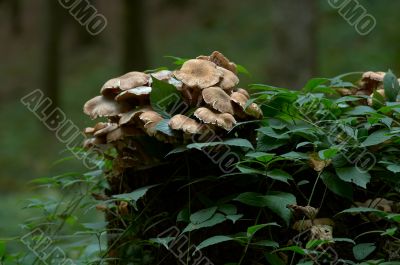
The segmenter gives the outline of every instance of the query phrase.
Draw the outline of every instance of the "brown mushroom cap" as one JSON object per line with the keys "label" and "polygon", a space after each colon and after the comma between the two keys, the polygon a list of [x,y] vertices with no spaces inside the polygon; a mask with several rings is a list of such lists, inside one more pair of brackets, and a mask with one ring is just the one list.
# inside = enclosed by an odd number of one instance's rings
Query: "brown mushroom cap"
{"label": "brown mushroom cap", "polygon": [[105,127],[99,130],[94,133],[94,136],[104,136],[113,131],[117,129],[118,128],[118,124],[112,123],[108,123]]}
{"label": "brown mushroom cap", "polygon": [[380,82],[382,82],[386,73],[384,72],[377,72],[367,71],[369,72],[366,72],[362,75],[362,79],[363,81],[368,80],[372,80]]}
{"label": "brown mushroom cap", "polygon": [[85,149],[89,149],[95,146],[103,145],[106,144],[106,139],[103,137],[93,137],[91,138],[85,139],[83,144],[83,148]]}
{"label": "brown mushroom cap", "polygon": [[223,90],[219,87],[210,87],[203,90],[202,94],[204,101],[208,104],[214,109],[222,113],[226,113],[233,114],[233,108],[230,99],[229,95]]}
{"label": "brown mushroom cap", "polygon": [[120,127],[115,130],[114,130],[107,134],[107,143],[116,142],[114,141],[122,140],[126,137],[131,136],[139,136],[143,135],[143,132],[136,128],[131,126],[127,126],[123,127]]}
{"label": "brown mushroom cap", "polygon": [[152,111],[146,111],[141,114],[140,113],[139,119],[144,122],[144,128],[147,134],[151,136],[154,136],[156,133],[156,127],[158,123],[162,120],[163,120],[162,116],[156,112],[151,110]]}
{"label": "brown mushroom cap", "polygon": [[210,55],[209,59],[210,61],[215,63],[215,64],[228,70],[234,73],[235,75],[237,72],[237,67],[235,63],[231,62],[221,53],[217,51],[215,51]]}
{"label": "brown mushroom cap", "polygon": [[242,88],[238,88],[235,92],[243,94],[248,100],[250,97],[250,96],[247,90],[246,90]]}
{"label": "brown mushroom cap", "polygon": [[217,69],[221,70],[223,72],[223,76],[222,79],[219,84],[220,87],[225,90],[229,90],[235,87],[239,82],[239,78],[232,72],[226,69],[221,67],[217,67]]}
{"label": "brown mushroom cap", "polygon": [[261,119],[263,116],[262,110],[260,108],[256,103],[251,103],[245,110],[246,114],[248,114],[250,116],[255,118],[256,119]]}
{"label": "brown mushroom cap", "polygon": [[180,114],[173,116],[168,123],[170,127],[174,130],[180,130],[188,134],[200,134],[204,132],[205,131],[205,127],[194,120],[190,118]]}
{"label": "brown mushroom cap", "polygon": [[115,97],[115,100],[121,102],[119,101],[136,100],[141,100],[148,99],[150,94],[152,90],[152,88],[147,86],[142,86],[134,88],[124,91]]}
{"label": "brown mushroom cap", "polygon": [[244,109],[246,104],[248,100],[248,98],[242,93],[237,92],[233,92],[230,97],[231,101],[232,101],[238,105],[243,109]]}
{"label": "brown mushroom cap", "polygon": [[164,80],[168,80],[173,76],[173,72],[168,70],[163,70],[153,73],[150,74],[151,76],[159,80],[166,81]]}
{"label": "brown mushroom cap", "polygon": [[119,117],[120,115],[119,125],[124,125],[132,122],[141,114],[146,111],[151,111],[151,108],[149,107],[142,107],[144,108],[136,109],[132,110],[128,112],[120,114]]}
{"label": "brown mushroom cap", "polygon": [[212,124],[222,128],[228,131],[231,130],[236,122],[235,118],[230,114],[228,113],[216,113],[211,110],[207,108],[201,107],[202,108],[198,108],[193,115],[206,124]]}
{"label": "brown mushroom cap", "polygon": [[216,64],[205,60],[193,59],[187,61],[182,65],[181,69],[174,73],[176,78],[181,81],[186,85],[190,87],[197,87],[201,89],[207,88],[217,84],[220,80],[223,74],[222,71],[218,70]]}
{"label": "brown mushroom cap", "polygon": [[122,106],[113,100],[107,99],[106,97],[102,96],[98,96],[86,102],[84,106],[84,113],[88,115],[93,119],[97,118],[98,117],[105,117],[116,116],[122,112]]}
{"label": "brown mushroom cap", "polygon": [[115,88],[123,90],[127,90],[133,88],[146,85],[149,83],[150,77],[148,74],[140,72],[129,72],[119,77],[108,80],[103,86],[102,89],[102,94],[104,90]]}

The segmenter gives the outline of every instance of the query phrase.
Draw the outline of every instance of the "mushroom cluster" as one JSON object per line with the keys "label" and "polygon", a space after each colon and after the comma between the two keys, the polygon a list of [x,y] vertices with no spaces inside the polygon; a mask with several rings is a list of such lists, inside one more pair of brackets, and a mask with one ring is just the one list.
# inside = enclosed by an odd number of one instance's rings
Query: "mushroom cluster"
{"label": "mushroom cluster", "polygon": [[[262,112],[258,105],[254,103],[248,104],[249,96],[248,92],[244,89],[237,87],[239,80],[237,73],[236,65],[219,52],[215,51],[209,56],[200,56],[195,59],[188,60],[176,71],[164,70],[152,73],[131,72],[106,82],[101,89],[101,95],[89,100],[84,106],[84,113],[95,119],[101,117],[106,118],[106,121],[97,123],[94,127],[86,128],[85,133],[88,137],[84,144],[85,148],[110,144],[115,146],[122,142],[126,142],[136,137],[149,136],[167,143],[179,143],[197,135],[217,131],[218,135],[222,136],[230,132],[238,121],[254,120],[262,118]],[[180,97],[180,101],[189,107],[190,111],[183,113],[171,113],[168,118],[158,111],[151,99],[152,91],[155,91],[155,79],[169,84]],[[160,129],[160,125],[168,126],[173,133],[169,134]]]}

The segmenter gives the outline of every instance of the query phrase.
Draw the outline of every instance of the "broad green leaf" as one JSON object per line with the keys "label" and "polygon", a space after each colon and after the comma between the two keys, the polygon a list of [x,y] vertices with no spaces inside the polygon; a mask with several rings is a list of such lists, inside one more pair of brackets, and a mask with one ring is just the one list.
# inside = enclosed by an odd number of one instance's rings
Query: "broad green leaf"
{"label": "broad green leaf", "polygon": [[232,221],[234,223],[243,217],[243,214],[233,214],[231,215],[226,215],[226,219]]}
{"label": "broad green leaf", "polygon": [[386,168],[390,171],[394,173],[399,173],[400,171],[400,165],[394,164],[389,164],[391,165],[387,165]]}
{"label": "broad green leaf", "polygon": [[238,139],[230,139],[223,141],[215,142],[195,143],[194,143],[187,145],[187,148],[191,149],[195,149],[202,150],[202,148],[207,147],[211,147],[221,145],[234,146],[247,148],[252,149],[254,149],[252,145],[248,140],[244,139],[236,138]]}
{"label": "broad green leaf", "polygon": [[337,195],[352,200],[353,196],[353,189],[352,184],[351,184],[340,179],[335,175],[327,171],[325,171],[321,174],[321,178],[323,182],[327,187],[328,189]]}
{"label": "broad green leaf", "polygon": [[287,183],[288,183],[288,180],[293,180],[293,177],[291,175],[284,171],[280,169],[273,169],[273,170],[266,172],[267,176],[275,180],[281,181]]}
{"label": "broad green leaf", "polygon": [[194,224],[199,224],[209,219],[214,215],[218,208],[219,207],[211,207],[209,208],[200,210],[190,215],[190,221]]}
{"label": "broad green leaf", "polygon": [[6,245],[4,241],[0,241],[0,258],[4,256],[6,253]]}
{"label": "broad green leaf", "polygon": [[238,197],[234,199],[240,202],[251,206],[260,207],[266,207],[268,208],[282,218],[287,225],[289,223],[291,216],[291,211],[285,207],[289,204],[296,204],[296,200],[295,196],[289,193],[279,192],[271,192],[267,195],[262,195],[258,193],[251,192],[241,193]]}
{"label": "broad green leaf", "polygon": [[329,148],[331,149],[327,149],[319,151],[318,154],[321,159],[325,160],[333,158],[338,152],[339,150],[335,148]]}
{"label": "broad green leaf", "polygon": [[160,114],[165,118],[170,118],[172,113],[170,113],[172,107],[180,104],[181,98],[175,86],[163,81],[161,81],[153,77],[152,78],[152,90],[150,94],[150,102],[152,107],[156,112]]}
{"label": "broad green leaf", "polygon": [[373,108],[366,106],[358,106],[345,113],[348,115],[355,116],[362,115],[366,115],[370,113],[376,113],[376,112]]}
{"label": "broad green leaf", "polygon": [[178,214],[177,217],[177,222],[190,222],[190,218],[189,209],[187,208],[182,209]]}
{"label": "broad green leaf", "polygon": [[113,194],[112,198],[120,200],[130,201],[133,205],[136,210],[137,208],[137,201],[143,197],[148,191],[150,189],[159,185],[160,184],[155,184],[157,185],[153,185],[142,187],[133,191],[129,193],[114,195]]}
{"label": "broad green leaf", "polygon": [[350,208],[340,212],[339,214],[344,213],[362,213],[369,212],[381,214],[385,214],[384,212],[373,208],[363,207],[357,207],[353,208]]}
{"label": "broad green leaf", "polygon": [[231,204],[225,204],[218,206],[218,211],[219,211],[227,215],[233,215],[237,213],[237,207],[235,205]]}
{"label": "broad green leaf", "polygon": [[243,66],[239,64],[236,64],[237,72],[243,74],[248,75],[246,76],[251,76],[250,72]]}
{"label": "broad green leaf", "polygon": [[349,238],[333,238],[333,241],[336,242],[345,242],[350,243],[354,245],[356,244],[355,241]]}
{"label": "broad green leaf", "polygon": [[393,74],[391,70],[390,70],[385,74],[383,82],[385,95],[389,102],[396,102],[396,100],[400,90],[399,81],[398,81],[396,76]]}
{"label": "broad green leaf", "polygon": [[281,248],[276,251],[289,251],[299,254],[303,255],[307,254],[306,250],[303,249],[298,246],[291,246],[289,247]]}
{"label": "broad green leaf", "polygon": [[226,217],[223,215],[219,213],[216,213],[216,214],[206,221],[202,222],[203,223],[195,224],[191,223],[187,225],[187,226],[183,231],[182,233],[188,232],[196,230],[203,228],[212,227],[225,221],[226,221]]}
{"label": "broad green leaf", "polygon": [[309,241],[308,241],[306,245],[306,249],[314,249],[323,245],[327,243],[333,242],[330,240],[311,240]]}
{"label": "broad green leaf", "polygon": [[371,176],[368,172],[361,172],[359,171],[361,170],[356,167],[346,167],[342,168],[336,168],[336,172],[340,179],[347,182],[351,182],[363,188],[366,188],[366,185],[370,182]]}
{"label": "broad green leaf", "polygon": [[254,245],[263,247],[267,247],[278,248],[279,246],[279,244],[277,242],[270,240],[261,240],[263,241],[259,241],[251,244]]}
{"label": "broad green leaf", "polygon": [[363,244],[359,244],[353,247],[353,251],[354,257],[358,260],[362,260],[369,256],[371,253],[375,251],[376,247],[374,243],[361,243]]}
{"label": "broad green leaf", "polygon": [[274,130],[273,128],[269,127],[262,127],[256,130],[267,136],[277,139],[288,139],[290,138],[288,134],[279,133]]}
{"label": "broad green leaf", "polygon": [[161,132],[169,136],[174,136],[176,135],[174,131],[172,130],[168,124],[170,120],[171,119],[162,119],[156,126],[156,130]]}
{"label": "broad green leaf", "polygon": [[247,228],[247,237],[253,237],[255,233],[263,228],[270,226],[280,226],[276,223],[267,223],[265,224],[261,224],[252,226]]}
{"label": "broad green leaf", "polygon": [[196,247],[198,251],[206,247],[221,243],[223,242],[235,240],[233,238],[228,236],[218,235],[219,236],[214,236],[207,239],[202,242]]}
{"label": "broad green leaf", "polygon": [[250,152],[246,154],[246,157],[249,157],[254,158],[259,161],[262,162],[266,163],[270,161],[274,158],[275,154],[274,153],[258,152]]}
{"label": "broad green leaf", "polygon": [[393,236],[394,236],[398,229],[397,227],[391,227],[393,228],[389,228],[385,230],[386,231],[380,234],[382,236],[386,235]]}
{"label": "broad green leaf", "polygon": [[169,244],[177,238],[174,237],[166,237],[162,238],[150,238],[149,241],[154,243],[162,245],[167,249],[169,249]]}
{"label": "broad green leaf", "polygon": [[328,78],[312,78],[314,79],[310,79],[304,87],[303,90],[306,92],[311,92],[322,85],[322,84],[326,84],[329,80]]}
{"label": "broad green leaf", "polygon": [[368,136],[362,144],[362,145],[366,147],[380,144],[392,138],[392,136],[387,134],[389,134],[389,132],[387,129],[383,129],[374,132]]}
{"label": "broad green leaf", "polygon": [[296,152],[292,151],[281,155],[280,156],[287,159],[294,160],[308,159],[309,157],[306,153]]}
{"label": "broad green leaf", "polygon": [[237,167],[241,173],[246,174],[257,174],[264,175],[265,173],[265,171],[260,170],[256,169],[246,166],[242,165],[238,165]]}

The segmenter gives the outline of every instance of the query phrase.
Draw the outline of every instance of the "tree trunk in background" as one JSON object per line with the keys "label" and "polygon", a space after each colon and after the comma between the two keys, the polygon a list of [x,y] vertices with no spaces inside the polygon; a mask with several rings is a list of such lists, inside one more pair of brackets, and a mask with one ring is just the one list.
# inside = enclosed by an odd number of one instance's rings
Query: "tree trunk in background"
{"label": "tree trunk in background", "polygon": [[318,2],[315,0],[280,0],[270,3],[271,10],[270,17],[271,15],[272,33],[271,38],[272,44],[272,48],[268,62],[268,82],[272,83],[276,85],[294,89],[298,89],[302,87],[308,79],[314,76],[316,68],[316,61],[317,51],[316,38]]}
{"label": "tree trunk in background", "polygon": [[21,17],[21,1],[19,0],[9,0],[10,9],[11,19],[11,30],[13,35],[16,36],[20,35],[22,31],[22,27],[21,22],[22,24]]}
{"label": "tree trunk in background", "polygon": [[136,71],[146,69],[148,68],[148,61],[146,43],[145,6],[145,0],[123,0],[123,38],[123,52],[122,56],[123,70],[126,72],[136,70]]}
{"label": "tree trunk in background", "polygon": [[53,102],[53,107],[59,106],[60,73],[60,47],[61,27],[62,25],[61,20],[60,7],[58,1],[50,0],[46,0],[45,5],[46,5],[44,18],[44,31],[45,37],[44,35],[43,56],[44,54],[43,63],[43,89],[46,96],[50,98]]}

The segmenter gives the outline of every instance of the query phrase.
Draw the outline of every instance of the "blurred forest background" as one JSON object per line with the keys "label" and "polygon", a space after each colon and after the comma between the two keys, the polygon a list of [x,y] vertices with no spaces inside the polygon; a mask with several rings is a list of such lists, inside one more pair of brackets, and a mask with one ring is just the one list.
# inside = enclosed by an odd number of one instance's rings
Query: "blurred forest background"
{"label": "blurred forest background", "polygon": [[40,196],[58,196],[49,190],[47,194],[40,194],[28,184],[33,178],[84,170],[80,161],[70,160],[59,164],[54,162],[70,155],[41,122],[20,103],[21,97],[36,89],[41,89],[59,105],[69,118],[82,129],[91,123],[82,112],[82,106],[87,100],[96,95],[105,81],[128,71],[151,69],[171,65],[167,55],[189,58],[202,54],[208,55],[214,50],[219,50],[232,60],[246,67],[251,74],[251,78],[242,76],[242,86],[251,83],[264,83],[296,89],[301,88],[310,77],[332,77],[345,72],[392,69],[395,73],[400,74],[400,15],[400,1],[392,0],[370,1],[359,1],[377,20],[377,27],[367,36],[360,36],[326,0],[251,0],[247,1],[229,0],[113,0],[92,0],[91,3],[108,19],[108,26],[97,36],[93,37],[55,0],[0,0],[0,125],[0,239],[17,235],[22,231],[18,224],[33,214],[22,209],[28,198]]}

